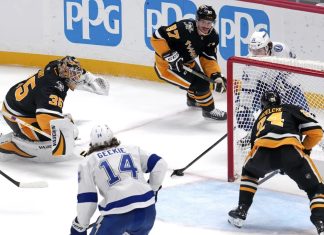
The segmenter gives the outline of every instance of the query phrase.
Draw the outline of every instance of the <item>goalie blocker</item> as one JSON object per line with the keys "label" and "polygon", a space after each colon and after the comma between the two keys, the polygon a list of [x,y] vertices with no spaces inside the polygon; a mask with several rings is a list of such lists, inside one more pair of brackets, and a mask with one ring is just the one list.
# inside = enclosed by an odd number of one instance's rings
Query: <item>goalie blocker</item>
{"label": "goalie blocker", "polygon": [[50,121],[51,131],[51,141],[31,141],[17,137],[12,133],[5,135],[0,137],[0,160],[6,160],[10,159],[14,157],[19,157],[31,160],[37,162],[54,162],[66,160],[72,154],[74,146],[74,137],[73,133],[74,127],[73,123],[68,119],[58,119]]}

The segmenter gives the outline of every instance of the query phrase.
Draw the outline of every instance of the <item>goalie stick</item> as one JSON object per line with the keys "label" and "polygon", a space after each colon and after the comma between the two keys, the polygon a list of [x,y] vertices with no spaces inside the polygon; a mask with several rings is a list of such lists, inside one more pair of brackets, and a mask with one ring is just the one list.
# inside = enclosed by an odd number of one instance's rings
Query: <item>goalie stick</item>
{"label": "goalie stick", "polygon": [[1,170],[0,169],[0,174],[3,176],[8,180],[15,185],[20,188],[41,188],[48,187],[48,183],[45,181],[26,182],[20,182],[15,180]]}
{"label": "goalie stick", "polygon": [[7,117],[7,118],[20,124],[27,127],[32,130],[50,139],[51,139],[51,135],[50,135],[39,129],[20,119],[15,116],[12,115],[2,110],[1,112],[3,116]]}
{"label": "goalie stick", "polygon": [[224,139],[226,138],[228,134],[227,133],[223,136],[207,149],[192,161],[186,166],[183,168],[174,170],[172,174],[171,173],[171,178],[173,175],[182,176],[185,174],[183,172],[187,169],[194,163],[202,157],[213,148],[217,145]]}

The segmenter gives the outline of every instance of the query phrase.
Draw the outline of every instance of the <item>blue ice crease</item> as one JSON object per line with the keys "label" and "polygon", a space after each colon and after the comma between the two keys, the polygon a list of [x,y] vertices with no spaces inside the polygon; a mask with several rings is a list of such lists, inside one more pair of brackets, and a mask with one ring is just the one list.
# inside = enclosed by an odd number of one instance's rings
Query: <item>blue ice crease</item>
{"label": "blue ice crease", "polygon": [[[162,189],[159,193],[157,208],[157,218],[166,222],[174,223],[188,226],[227,231],[239,230],[231,226],[227,221],[227,212],[237,206],[239,190],[239,185],[231,183],[215,181],[203,181]],[[309,220],[310,215],[308,198],[300,196],[277,192],[259,188],[255,196],[253,205],[250,209],[247,219],[243,228],[238,231],[255,233],[270,234],[285,234],[285,231],[290,234],[313,234],[315,229]]]}

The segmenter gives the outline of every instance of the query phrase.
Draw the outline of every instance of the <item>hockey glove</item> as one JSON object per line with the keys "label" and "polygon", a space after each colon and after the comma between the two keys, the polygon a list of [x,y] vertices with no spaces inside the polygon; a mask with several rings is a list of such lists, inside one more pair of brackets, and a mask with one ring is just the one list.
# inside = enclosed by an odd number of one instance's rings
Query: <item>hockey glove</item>
{"label": "hockey glove", "polygon": [[214,88],[216,92],[222,93],[226,92],[227,84],[227,79],[220,73],[216,72],[216,73],[211,74],[211,77],[210,78],[215,81],[215,83]]}
{"label": "hockey glove", "polygon": [[309,156],[310,156],[312,149],[304,149],[303,152]]}
{"label": "hockey glove", "polygon": [[166,60],[169,64],[169,68],[173,71],[179,72],[180,73],[184,71],[183,66],[183,59],[179,54],[177,51],[170,51],[164,54],[163,55],[164,60]]}
{"label": "hockey glove", "polygon": [[77,219],[77,217],[73,220],[72,225],[70,231],[70,235],[87,235],[87,227],[81,226],[83,225],[80,225]]}

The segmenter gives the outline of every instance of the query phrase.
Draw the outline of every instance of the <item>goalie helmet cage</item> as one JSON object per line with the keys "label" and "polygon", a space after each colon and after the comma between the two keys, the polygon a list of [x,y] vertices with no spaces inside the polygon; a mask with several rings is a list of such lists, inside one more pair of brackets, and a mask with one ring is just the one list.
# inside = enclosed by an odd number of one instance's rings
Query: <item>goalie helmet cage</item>
{"label": "goalie helmet cage", "polygon": [[282,99],[282,103],[289,103],[301,106],[308,111],[316,116],[317,121],[324,127],[324,63],[316,61],[293,59],[289,58],[267,57],[241,57],[233,56],[227,62],[227,106],[228,118],[227,122],[228,134],[228,181],[232,182],[239,177],[244,160],[250,148],[250,143],[243,146],[239,141],[249,134],[255,119],[260,111],[260,97],[265,90],[274,89],[278,91]]}

